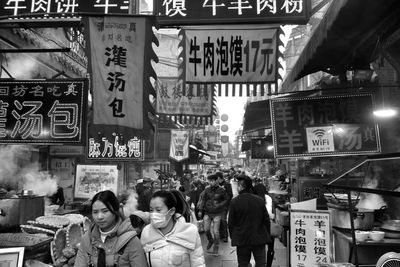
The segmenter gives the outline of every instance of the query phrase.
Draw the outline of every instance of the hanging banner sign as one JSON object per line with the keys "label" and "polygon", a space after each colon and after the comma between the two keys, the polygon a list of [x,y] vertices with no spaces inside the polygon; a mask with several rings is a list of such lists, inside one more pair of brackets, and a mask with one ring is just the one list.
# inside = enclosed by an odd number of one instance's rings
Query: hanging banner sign
{"label": "hanging banner sign", "polygon": [[127,127],[89,124],[88,129],[87,156],[88,159],[93,159],[98,160],[102,159],[113,160],[127,160],[140,161],[144,160],[145,154],[144,145],[145,141],[132,133],[132,129]]}
{"label": "hanging banner sign", "polygon": [[183,0],[179,1],[171,0],[154,0],[155,10],[155,14],[159,16],[160,25],[193,25],[226,24],[262,23],[291,24],[306,24],[310,18],[311,4],[311,0],[248,0],[244,1],[220,0]]}
{"label": "hanging banner sign", "polygon": [[87,79],[79,79],[75,80],[34,80],[4,81],[0,82],[0,143],[33,143],[52,144],[56,143],[63,144],[83,144],[84,122],[86,111],[88,84]]}
{"label": "hanging banner sign", "polygon": [[199,27],[182,27],[184,47],[183,77],[186,83],[275,83],[278,78],[278,48],[279,28],[273,28],[266,26],[253,25],[251,26],[242,26],[236,25],[233,30],[231,26]]}
{"label": "hanging banner sign", "polygon": [[171,130],[171,136],[170,151],[169,156],[176,161],[181,161],[185,159],[189,158],[189,131],[187,130]]}
{"label": "hanging banner sign", "polygon": [[213,87],[210,85],[207,86],[203,85],[196,85],[192,87],[187,86],[183,90],[183,82],[178,80],[178,78],[158,78],[156,83],[157,97],[157,101],[156,110],[158,114],[173,115],[200,116],[206,117],[212,116],[213,108]]}
{"label": "hanging banner sign", "polygon": [[292,210],[290,213],[290,266],[309,267],[315,267],[331,263],[333,257],[331,244],[332,240],[332,227],[330,213],[329,211],[316,211]]}
{"label": "hanging banner sign", "polygon": [[378,129],[373,117],[373,100],[371,94],[352,94],[347,95],[325,96],[316,97],[271,99],[271,104],[274,146],[275,157],[280,158],[313,156],[342,155],[356,155],[370,153],[379,153],[381,150]]}
{"label": "hanging banner sign", "polygon": [[89,28],[86,35],[88,39],[88,49],[91,72],[93,95],[94,117],[94,124],[116,125],[138,129],[143,129],[144,114],[143,109],[145,101],[148,101],[148,93],[143,91],[148,85],[144,78],[150,78],[151,59],[147,51],[151,44],[150,38],[152,33],[150,20],[146,17],[122,16],[104,16],[100,17],[89,17],[85,22],[85,28]]}
{"label": "hanging banner sign", "polygon": [[130,0],[43,0],[39,1],[31,0],[5,0],[0,2],[0,16],[15,16],[31,14],[36,14],[43,17],[56,14],[69,14],[73,15],[79,13],[106,14],[128,14],[130,9],[130,5],[132,5],[134,1]]}

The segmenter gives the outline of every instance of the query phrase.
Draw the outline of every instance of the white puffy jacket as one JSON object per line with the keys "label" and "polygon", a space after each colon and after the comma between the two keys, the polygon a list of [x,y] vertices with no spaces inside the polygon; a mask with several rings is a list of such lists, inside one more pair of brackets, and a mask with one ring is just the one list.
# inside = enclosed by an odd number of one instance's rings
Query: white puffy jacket
{"label": "white puffy jacket", "polygon": [[205,262],[200,238],[197,227],[190,223],[182,222],[182,220],[178,220],[175,224],[171,232],[164,236],[161,232],[150,224],[143,229],[141,236],[141,242],[145,251],[149,267],[172,267],[176,266],[189,267],[205,267]]}

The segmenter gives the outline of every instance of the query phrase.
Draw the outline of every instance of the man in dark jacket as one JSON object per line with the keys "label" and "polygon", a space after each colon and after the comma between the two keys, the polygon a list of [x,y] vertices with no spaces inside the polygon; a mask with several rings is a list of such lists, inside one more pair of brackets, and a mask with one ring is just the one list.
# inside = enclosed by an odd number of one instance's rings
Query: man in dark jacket
{"label": "man in dark jacket", "polygon": [[145,177],[144,179],[140,179],[137,181],[136,192],[138,195],[138,210],[143,210],[141,211],[149,212],[150,210],[150,201],[153,193],[152,192],[152,180],[149,178]]}
{"label": "man in dark jacket", "polygon": [[216,172],[216,174],[215,174],[218,178],[218,182],[220,186],[224,188],[227,194],[228,198],[224,211],[222,214],[221,218],[220,231],[220,239],[227,243],[228,239],[227,218],[230,202],[233,196],[231,184],[227,181],[225,176],[224,173],[220,172]]}
{"label": "man in dark jacket", "polygon": [[237,258],[239,267],[247,267],[251,258],[252,253],[255,261],[256,267],[266,266],[266,244],[271,242],[270,229],[270,219],[263,199],[252,193],[252,182],[250,177],[245,175],[240,175],[237,177],[238,183],[238,189],[239,195],[232,199],[230,206],[229,213],[228,224],[232,245],[237,247]]}
{"label": "man in dark jacket", "polygon": [[[213,252],[214,255],[218,255],[219,245],[219,238],[220,240],[219,232],[221,217],[223,213],[227,203],[228,197],[224,188],[219,186],[216,175],[212,174],[207,177],[209,184],[205,189],[203,193],[203,198],[200,205],[199,210],[199,217],[203,217],[202,216],[204,212],[204,228],[208,241],[207,250],[211,248],[214,243]],[[211,231],[212,230],[214,234],[214,239]],[[214,227],[211,230],[211,225]]]}

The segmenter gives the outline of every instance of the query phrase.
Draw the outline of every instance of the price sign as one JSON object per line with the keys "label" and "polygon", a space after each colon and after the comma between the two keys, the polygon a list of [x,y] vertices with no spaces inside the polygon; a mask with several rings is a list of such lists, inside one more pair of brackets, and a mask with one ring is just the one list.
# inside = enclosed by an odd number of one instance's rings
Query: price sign
{"label": "price sign", "polygon": [[331,263],[332,255],[332,248],[331,244],[332,238],[332,228],[330,215],[330,211],[316,211],[292,210],[290,213],[290,263],[292,267],[306,267],[319,266],[325,263]]}

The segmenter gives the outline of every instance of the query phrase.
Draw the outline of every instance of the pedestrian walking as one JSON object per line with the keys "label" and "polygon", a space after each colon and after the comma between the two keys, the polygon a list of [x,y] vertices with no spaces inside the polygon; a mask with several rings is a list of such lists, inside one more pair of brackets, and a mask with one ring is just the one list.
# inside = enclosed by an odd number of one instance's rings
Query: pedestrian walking
{"label": "pedestrian walking", "polygon": [[255,261],[256,267],[264,267],[266,264],[266,244],[271,243],[270,228],[271,228],[269,216],[263,199],[259,197],[252,192],[252,181],[250,177],[242,174],[237,177],[239,195],[232,199],[229,210],[228,225],[232,246],[236,246],[238,265],[240,267],[246,267],[250,264],[251,255],[253,255]]}
{"label": "pedestrian walking", "polygon": [[74,266],[79,267],[132,266],[141,266],[146,267],[147,265],[145,254],[136,232],[133,229],[129,219],[123,220],[119,213],[119,203],[117,198],[112,191],[106,190],[98,193],[94,196],[91,202],[91,208],[94,224],[86,233],[83,237],[76,258]]}
{"label": "pedestrian walking", "polygon": [[233,196],[231,184],[227,180],[227,174],[221,172],[217,172],[216,174],[218,178],[218,181],[219,185],[225,189],[228,198],[222,214],[221,216],[220,233],[220,239],[224,242],[228,242],[228,233],[227,216],[229,208],[230,202]]}
{"label": "pedestrian walking", "polygon": [[149,178],[145,177],[144,179],[139,179],[137,182],[136,188],[136,192],[138,195],[138,210],[146,211],[148,212],[150,208],[149,206],[152,194],[152,185],[153,181]]}
{"label": "pedestrian walking", "polygon": [[208,182],[209,186],[205,188],[199,209],[199,218],[204,214],[203,220],[204,224],[204,228],[208,241],[207,250],[211,248],[214,245],[212,254],[218,255],[220,234],[219,231],[222,215],[226,206],[228,199],[227,193],[223,187],[219,186],[216,175],[212,174],[207,177]]}
{"label": "pedestrian walking", "polygon": [[143,229],[141,237],[141,242],[146,253],[148,265],[154,267],[176,266],[199,267],[205,267],[205,263],[200,236],[196,226],[190,223],[185,222],[182,216],[184,212],[180,209],[183,205],[178,203],[178,199],[173,192],[165,190],[161,190],[154,193],[150,202],[150,224]]}

